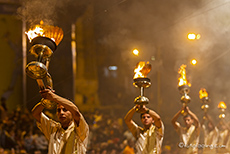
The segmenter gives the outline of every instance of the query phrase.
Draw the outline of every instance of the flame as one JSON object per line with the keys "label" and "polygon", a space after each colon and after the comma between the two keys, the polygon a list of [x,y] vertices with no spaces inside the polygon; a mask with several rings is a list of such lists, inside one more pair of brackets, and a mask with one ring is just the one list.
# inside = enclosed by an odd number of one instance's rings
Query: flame
{"label": "flame", "polygon": [[27,36],[30,41],[30,42],[36,37],[40,36],[44,36],[44,32],[43,28],[42,28],[38,25],[36,25],[35,28],[29,29],[29,31],[24,33],[28,34],[27,35]]}
{"label": "flame", "polygon": [[138,78],[143,78],[147,77],[148,74],[151,70],[151,64],[149,64],[149,62],[146,63],[142,61],[138,63],[134,70],[134,74],[135,73],[133,78],[135,79]]}
{"label": "flame", "polygon": [[179,71],[177,72],[181,75],[180,76],[178,79],[178,86],[189,85],[187,86],[191,87],[191,84],[187,81],[186,74],[186,69],[185,71],[186,65],[182,64],[180,67]]}
{"label": "flame", "polygon": [[63,30],[60,28],[56,26],[56,27],[49,25],[43,25],[43,21],[41,20],[39,25],[36,25],[31,28],[26,32],[25,33],[27,34],[28,38],[30,41],[30,42],[35,38],[39,36],[46,37],[47,37],[54,41],[56,44],[57,46],[60,43],[63,37]]}
{"label": "flame", "polygon": [[226,104],[222,101],[220,103],[219,101],[218,108],[221,109],[226,109],[227,108]]}
{"label": "flame", "polygon": [[201,89],[199,92],[199,95],[200,99],[205,98],[203,97],[208,97],[208,92],[207,94],[206,89],[202,88]]}

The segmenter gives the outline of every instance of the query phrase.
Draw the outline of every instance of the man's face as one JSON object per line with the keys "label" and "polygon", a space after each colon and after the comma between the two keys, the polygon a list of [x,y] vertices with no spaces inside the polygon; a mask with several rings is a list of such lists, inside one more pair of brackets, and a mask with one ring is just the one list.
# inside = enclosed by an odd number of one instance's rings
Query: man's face
{"label": "man's face", "polygon": [[65,108],[64,107],[64,106],[58,104],[57,107],[57,116],[59,120],[62,125],[63,129],[64,128],[68,127],[71,123],[69,123],[73,120],[72,113]]}
{"label": "man's face", "polygon": [[149,114],[146,113],[142,115],[141,120],[141,121],[145,128],[146,127],[150,127],[153,122],[154,122],[153,119]]}
{"label": "man's face", "polygon": [[184,116],[184,121],[187,128],[189,128],[193,123],[193,119],[189,116],[185,117]]}

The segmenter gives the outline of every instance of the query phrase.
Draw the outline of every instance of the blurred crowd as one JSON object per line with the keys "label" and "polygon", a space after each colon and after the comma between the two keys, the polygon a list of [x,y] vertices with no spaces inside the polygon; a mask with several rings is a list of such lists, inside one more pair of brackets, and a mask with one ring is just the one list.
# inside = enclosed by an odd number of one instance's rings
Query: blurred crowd
{"label": "blurred crowd", "polygon": [[[7,112],[7,109],[1,106],[0,109],[1,120],[0,121],[0,154],[47,154],[48,150],[48,142],[45,137],[37,127],[35,119],[32,116],[29,110],[25,109],[21,109],[20,107],[13,111]],[[90,131],[88,145],[88,150],[87,154],[120,154],[129,152],[133,153],[134,139],[132,135],[128,130],[124,124],[123,117],[119,116],[113,116],[110,114],[104,114],[100,111],[95,111],[93,112],[87,112],[83,114],[90,128]],[[48,117],[56,119],[55,114],[47,110],[46,109],[45,113]]]}
{"label": "blurred crowd", "polygon": [[[13,111],[8,111],[4,106],[0,106],[0,154],[47,154],[48,150],[48,142],[42,132],[37,128],[35,119],[32,116],[31,111],[19,107]],[[124,117],[120,114],[113,114],[109,112],[105,112],[101,110],[90,112],[82,112],[88,124],[90,129],[87,154],[134,154],[134,147],[135,139],[129,130],[124,122]],[[173,137],[171,136],[166,136],[170,133],[166,133],[163,141],[162,154],[177,154],[176,144],[172,144],[168,139]],[[55,111],[50,112],[48,109],[44,111],[47,116],[56,120]],[[170,126],[165,126],[166,128]]]}

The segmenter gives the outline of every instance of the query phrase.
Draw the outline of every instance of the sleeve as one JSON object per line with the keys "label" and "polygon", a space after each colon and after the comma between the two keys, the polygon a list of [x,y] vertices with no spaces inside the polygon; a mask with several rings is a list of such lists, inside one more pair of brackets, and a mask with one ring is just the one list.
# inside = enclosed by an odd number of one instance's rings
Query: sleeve
{"label": "sleeve", "polygon": [[89,127],[82,114],[80,114],[80,119],[79,124],[78,126],[75,122],[75,130],[79,137],[82,142],[87,138],[88,138],[89,132]]}
{"label": "sleeve", "polygon": [[40,124],[37,120],[37,124],[36,122],[38,128],[40,129],[48,140],[50,139],[50,136],[55,130],[59,124],[56,122],[50,119],[43,113],[41,113],[41,122]]}

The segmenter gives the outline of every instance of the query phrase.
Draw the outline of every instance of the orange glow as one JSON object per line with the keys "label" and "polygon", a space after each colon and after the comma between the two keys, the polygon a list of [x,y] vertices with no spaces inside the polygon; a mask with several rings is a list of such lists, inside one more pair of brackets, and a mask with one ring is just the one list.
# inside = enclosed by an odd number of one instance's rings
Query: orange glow
{"label": "orange glow", "polygon": [[30,28],[28,32],[24,32],[26,33],[28,38],[30,41],[30,42],[36,37],[40,36],[44,36],[44,30],[38,25],[36,25],[35,28],[31,29]]}
{"label": "orange glow", "polygon": [[41,21],[39,25],[36,25],[31,28],[26,32],[24,32],[28,35],[27,36],[30,41],[30,42],[35,38],[39,36],[50,38],[52,40],[56,43],[57,46],[61,41],[63,37],[63,30],[60,28],[56,26],[56,27],[48,25],[43,25],[43,21]]}
{"label": "orange glow", "polygon": [[181,75],[180,76],[178,79],[178,86],[189,85],[187,86],[191,87],[191,84],[187,81],[186,74],[186,69],[185,71],[186,65],[182,64],[180,67],[179,71],[177,72]]}
{"label": "orange glow", "polygon": [[203,97],[208,97],[208,92],[207,94],[206,89],[202,88],[201,89],[199,92],[199,95],[200,99],[205,98]]}
{"label": "orange glow", "polygon": [[193,59],[189,62],[194,66],[197,64],[197,60],[195,59]]}
{"label": "orange glow", "polygon": [[218,104],[218,108],[221,109],[226,109],[227,108],[226,104],[222,101]]}
{"label": "orange glow", "polygon": [[133,76],[134,79],[139,78],[143,78],[147,77],[148,74],[151,70],[151,66],[148,61],[147,63],[146,63],[142,61],[138,63],[134,70],[134,78]]}
{"label": "orange glow", "polygon": [[187,34],[189,35],[187,36],[189,40],[195,40],[196,38],[196,34],[192,33],[189,33],[191,34]]}
{"label": "orange glow", "polygon": [[134,55],[138,56],[139,55],[139,51],[136,49],[134,49],[133,52]]}
{"label": "orange glow", "polygon": [[195,39],[199,40],[201,37],[201,35],[200,34],[190,33],[187,35],[187,38],[190,40],[195,40]]}

